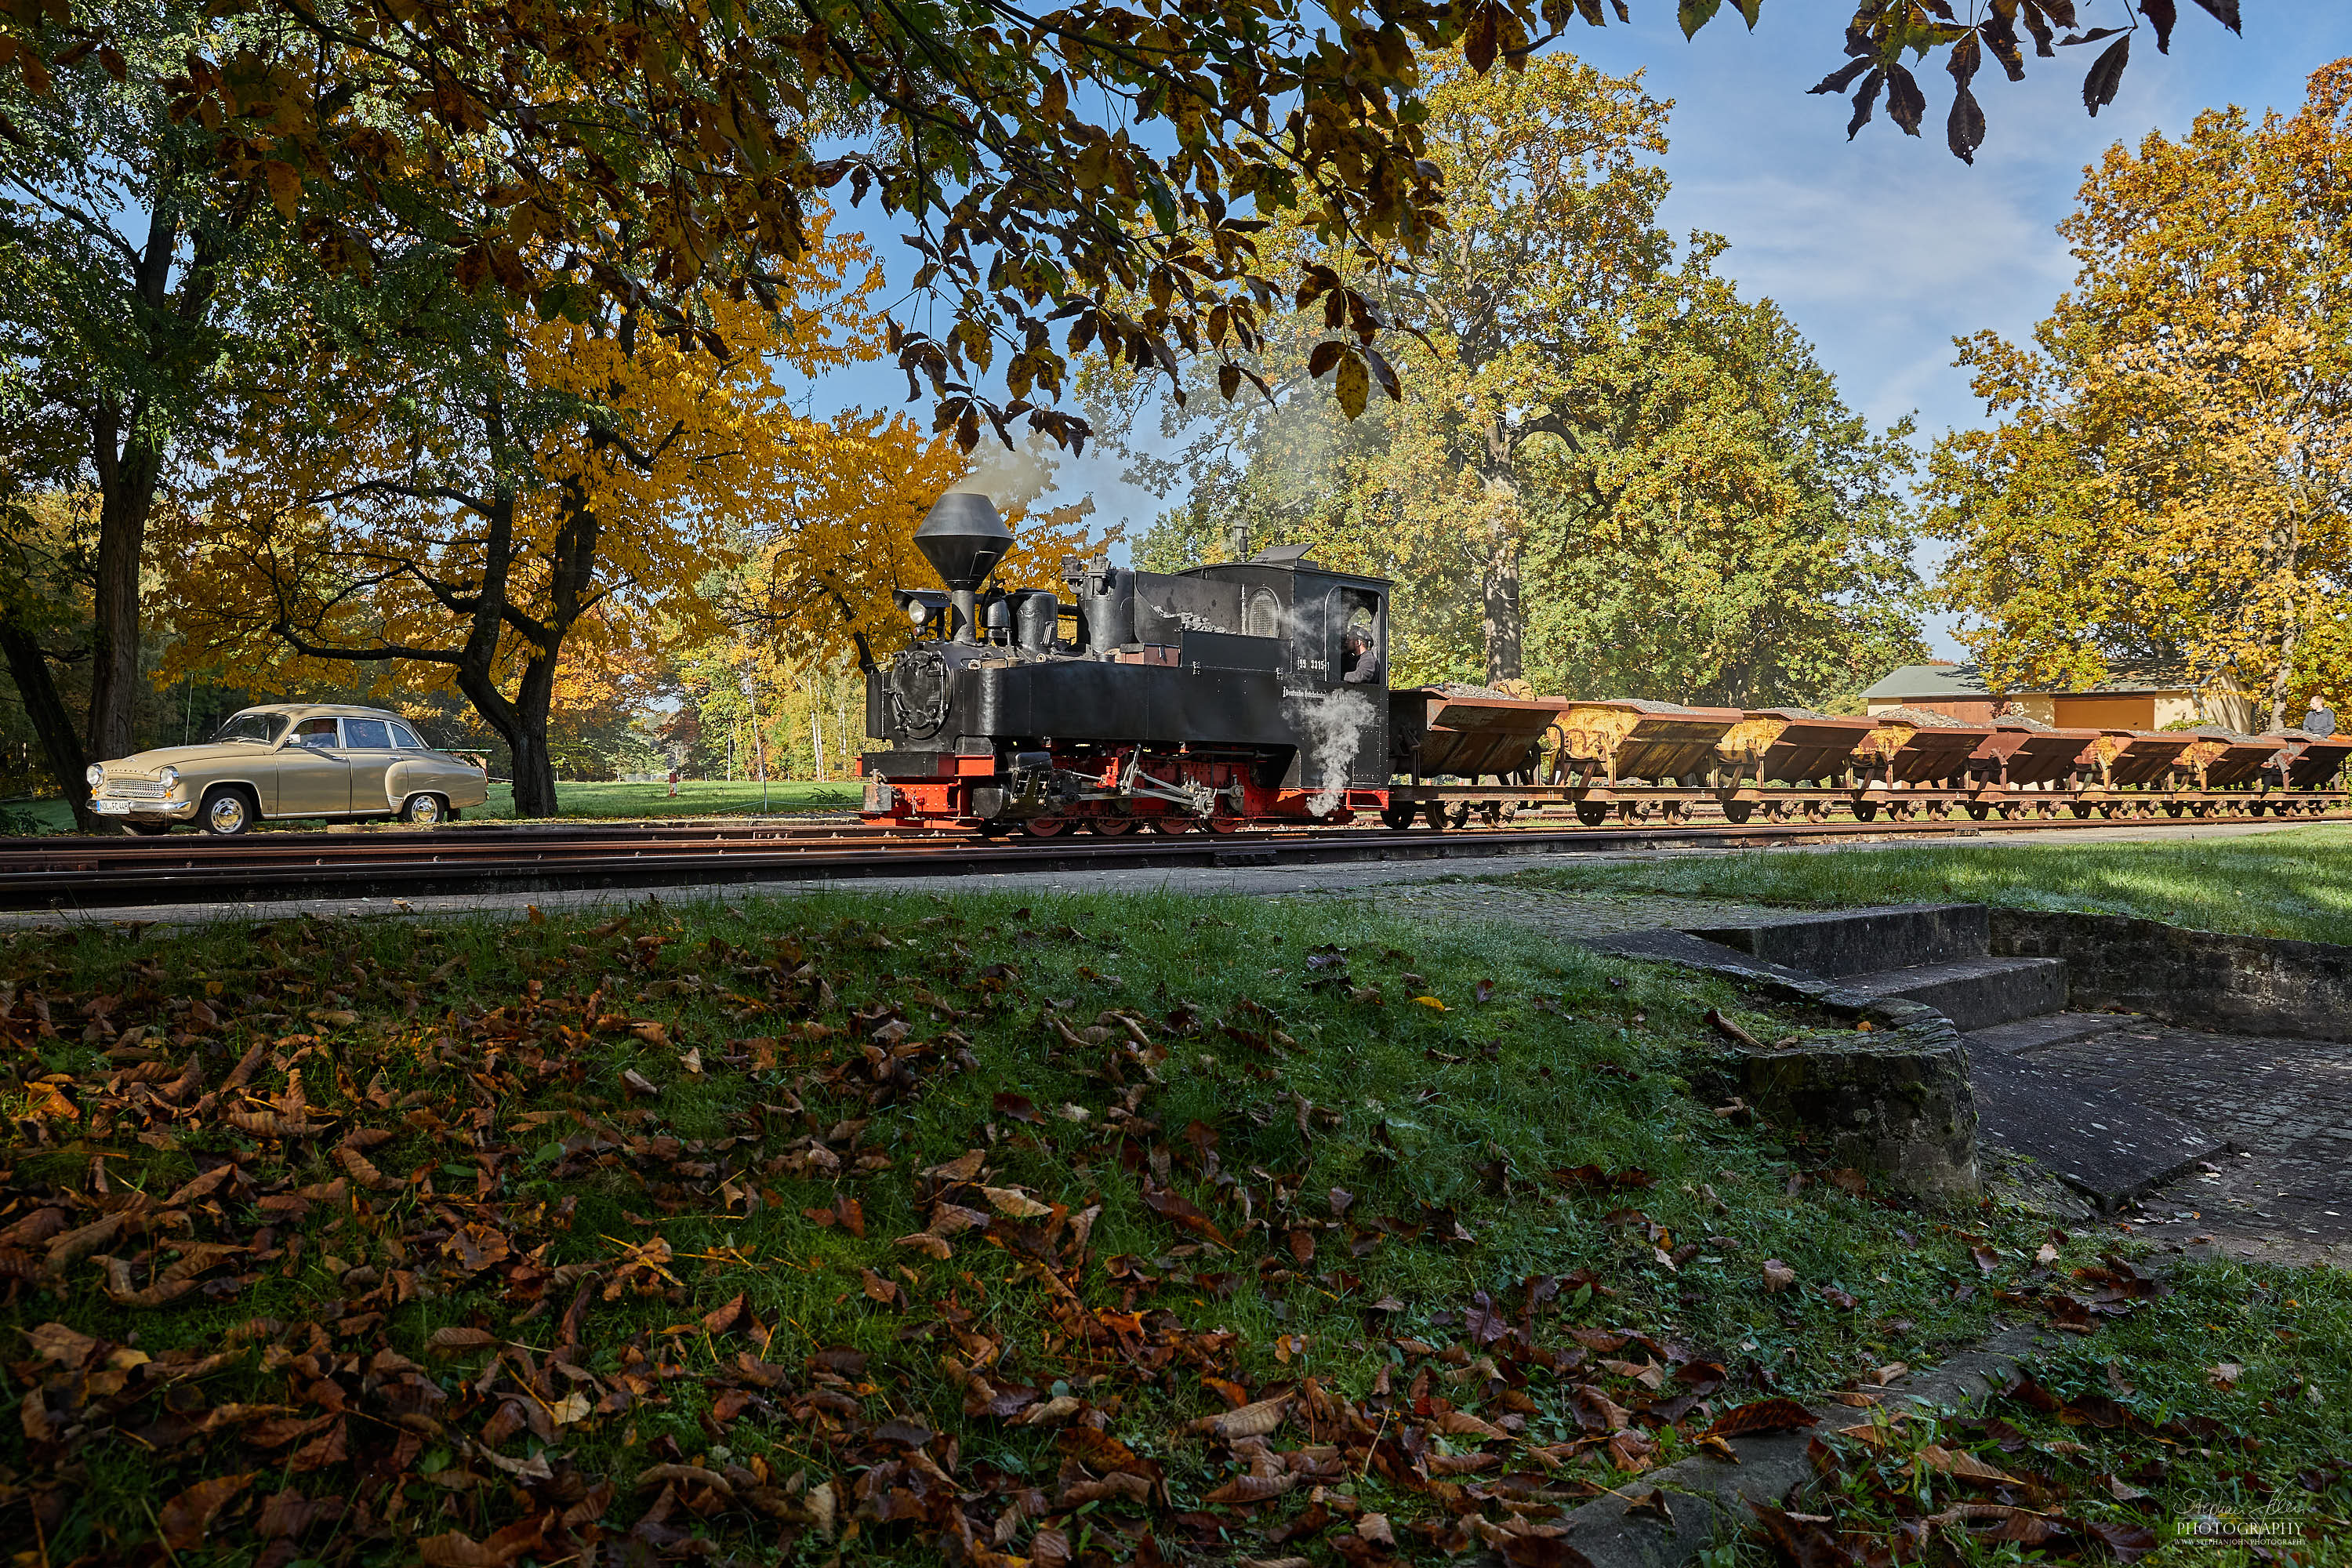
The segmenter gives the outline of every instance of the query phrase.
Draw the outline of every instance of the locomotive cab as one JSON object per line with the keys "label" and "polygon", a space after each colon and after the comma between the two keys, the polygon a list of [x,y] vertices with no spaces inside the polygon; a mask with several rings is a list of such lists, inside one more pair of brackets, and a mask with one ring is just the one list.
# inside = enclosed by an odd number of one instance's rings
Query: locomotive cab
{"label": "locomotive cab", "polygon": [[1139,829],[1227,831],[1257,820],[1346,821],[1354,810],[1379,807],[1388,779],[1387,581],[1321,569],[1297,546],[1267,549],[1250,560],[1160,574],[1097,561],[1065,560],[1063,593],[988,585],[1012,538],[984,497],[951,493],[936,505],[915,538],[940,575],[944,590],[900,590],[898,602],[917,632],[913,644],[867,672],[867,732],[887,747],[866,756],[867,820],[1055,834],[1077,826],[1112,836]]}

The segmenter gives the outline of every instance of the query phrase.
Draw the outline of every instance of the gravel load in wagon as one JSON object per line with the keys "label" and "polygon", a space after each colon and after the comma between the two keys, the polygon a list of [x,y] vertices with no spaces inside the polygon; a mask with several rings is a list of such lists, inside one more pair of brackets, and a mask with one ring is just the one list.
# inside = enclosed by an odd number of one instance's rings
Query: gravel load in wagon
{"label": "gravel load in wagon", "polygon": [[1856,754],[1864,763],[1875,765],[1885,782],[1955,788],[1965,783],[1969,765],[1996,733],[1990,726],[1967,725],[1946,716],[1916,710],[1899,709],[1874,715],[1880,727],[1859,744]]}

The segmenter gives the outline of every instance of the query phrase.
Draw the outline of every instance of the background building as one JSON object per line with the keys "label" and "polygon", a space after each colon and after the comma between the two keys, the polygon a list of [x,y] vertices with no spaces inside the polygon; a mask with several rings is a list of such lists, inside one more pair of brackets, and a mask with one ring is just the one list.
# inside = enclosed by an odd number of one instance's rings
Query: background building
{"label": "background building", "polygon": [[2154,664],[2114,667],[2104,679],[2076,689],[1993,691],[1986,688],[1977,666],[1942,661],[1900,667],[1862,693],[1869,714],[1903,707],[1925,709],[1967,721],[1982,722],[2010,711],[2058,727],[2152,730],[2214,723],[2240,732],[2250,729],[2253,713],[2248,694],[2226,678],[2211,678],[2198,685],[2179,667]]}

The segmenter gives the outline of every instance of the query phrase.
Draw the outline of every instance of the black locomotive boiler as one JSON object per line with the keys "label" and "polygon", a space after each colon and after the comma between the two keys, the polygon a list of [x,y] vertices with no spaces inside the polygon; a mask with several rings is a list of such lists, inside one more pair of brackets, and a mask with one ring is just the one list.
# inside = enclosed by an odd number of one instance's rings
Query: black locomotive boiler
{"label": "black locomotive boiler", "polygon": [[866,732],[888,747],[865,755],[866,819],[877,824],[961,827],[1049,837],[1079,826],[1110,836],[1141,829],[1232,831],[1252,821],[1340,821],[1385,806],[1391,773],[1387,581],[1322,569],[1298,547],[1270,548],[1250,560],[1171,574],[1140,573],[1100,560],[1064,562],[1066,591],[991,584],[1013,537],[985,496],[957,492],[943,496],[914,535],[945,590],[898,590],[898,603],[918,628],[915,643],[866,672]]}

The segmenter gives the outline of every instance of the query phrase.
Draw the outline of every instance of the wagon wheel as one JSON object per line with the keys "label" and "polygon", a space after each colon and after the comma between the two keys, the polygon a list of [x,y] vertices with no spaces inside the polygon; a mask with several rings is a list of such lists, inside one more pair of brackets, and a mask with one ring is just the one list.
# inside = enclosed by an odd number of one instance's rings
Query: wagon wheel
{"label": "wagon wheel", "polygon": [[1874,801],[1859,800],[1852,803],[1852,814],[1858,822],[1870,823],[1875,819],[1879,812],[1879,804]]}
{"label": "wagon wheel", "polygon": [[1912,821],[1918,814],[1918,808],[1914,803],[1904,801],[1888,803],[1887,810],[1891,820],[1901,822]]}
{"label": "wagon wheel", "polygon": [[1428,826],[1435,830],[1443,830],[1448,826],[1448,816],[1445,803],[1439,801],[1431,801],[1425,806],[1424,815]]}
{"label": "wagon wheel", "polygon": [[1785,801],[1774,800],[1765,803],[1765,816],[1768,823],[1781,824],[1788,822],[1790,813],[1789,804]]}
{"label": "wagon wheel", "polygon": [[2087,819],[2093,815],[2095,808],[2092,803],[2083,802],[2071,802],[2068,808],[2073,816],[2078,819]]}
{"label": "wagon wheel", "polygon": [[1480,819],[1485,826],[1491,827],[1499,827],[1506,819],[1504,803],[1497,801],[1480,803],[1479,811]]}
{"label": "wagon wheel", "polygon": [[1584,826],[1596,827],[1602,826],[1608,820],[1609,807],[1603,803],[1580,802],[1575,805],[1576,816]]}
{"label": "wagon wheel", "polygon": [[1662,807],[1662,817],[1666,826],[1685,826],[1689,818],[1689,806],[1685,802],[1675,801],[1664,803]]}
{"label": "wagon wheel", "polygon": [[1652,809],[1651,803],[1640,801],[1625,801],[1618,804],[1616,811],[1622,822],[1631,824],[1644,820],[1650,816]]}
{"label": "wagon wheel", "polygon": [[1384,825],[1393,830],[1403,830],[1411,827],[1419,813],[1417,807],[1410,803],[1395,803],[1382,807],[1381,818]]}
{"label": "wagon wheel", "polygon": [[2182,816],[2186,807],[2185,803],[2175,800],[2167,800],[2163,805],[2166,815],[2171,817],[2177,818]]}
{"label": "wagon wheel", "polygon": [[1818,825],[1826,822],[1830,812],[1830,805],[1828,802],[1818,800],[1810,800],[1803,804],[1804,816],[1809,823]]}
{"label": "wagon wheel", "polygon": [[1471,811],[1470,803],[1458,801],[1450,804],[1446,811],[1447,826],[1457,828],[1466,826]]}
{"label": "wagon wheel", "polygon": [[2008,803],[2000,806],[2000,817],[2005,821],[2013,821],[2021,819],[2025,814],[2026,806],[2021,803]]}
{"label": "wagon wheel", "polygon": [[1965,803],[1965,809],[1971,819],[1980,822],[1986,820],[1992,809],[1988,804],[1974,802]]}
{"label": "wagon wheel", "polygon": [[1753,803],[1739,801],[1725,802],[1721,809],[1727,823],[1737,826],[1748,823],[1753,813]]}
{"label": "wagon wheel", "polygon": [[1050,816],[1026,818],[1022,824],[1022,829],[1027,836],[1039,838],[1050,838],[1061,836],[1068,830],[1071,825],[1068,819]]}
{"label": "wagon wheel", "polygon": [[2058,814],[2059,803],[2053,801],[2045,801],[2035,804],[2034,816],[2039,819],[2054,820]]}

